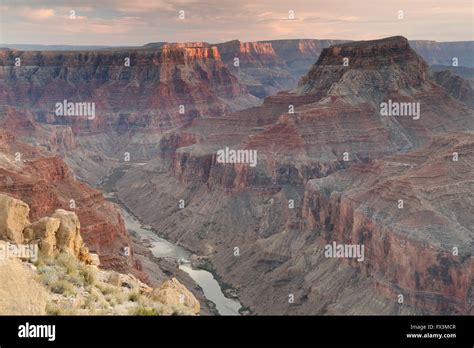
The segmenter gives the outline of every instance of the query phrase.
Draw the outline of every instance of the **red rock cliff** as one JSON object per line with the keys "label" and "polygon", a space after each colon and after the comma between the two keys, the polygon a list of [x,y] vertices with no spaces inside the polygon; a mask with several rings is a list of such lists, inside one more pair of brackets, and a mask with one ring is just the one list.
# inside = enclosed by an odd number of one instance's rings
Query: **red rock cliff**
{"label": "red rock cliff", "polygon": [[[65,52],[25,52],[14,50],[0,50],[0,78],[2,85],[0,96],[0,105],[7,105],[27,107],[35,110],[34,114],[37,121],[58,124],[68,124],[78,131],[90,131],[94,130],[138,127],[163,128],[179,125],[202,115],[211,116],[220,115],[242,103],[256,103],[255,98],[248,98],[245,89],[228,70],[222,61],[216,47],[182,47],[178,45],[166,45],[159,49],[141,49],[109,51]],[[95,118],[64,116],[55,116],[55,105],[64,101],[72,102],[84,102],[95,103]],[[21,58],[21,66],[14,67],[15,58]],[[130,58],[130,66],[125,65],[126,58]],[[180,104],[185,107],[180,111]],[[232,106],[227,102],[233,102]]]}
{"label": "red rock cliff", "polygon": [[[50,155],[18,141],[10,133],[3,131],[0,134],[0,150],[2,158],[0,164],[0,191],[16,197],[26,202],[30,207],[30,220],[35,221],[43,217],[51,215],[57,209],[73,210],[78,216],[81,224],[81,232],[86,245],[91,251],[99,254],[102,266],[115,269],[124,272],[133,271],[135,264],[132,253],[127,257],[122,252],[124,247],[130,246],[130,241],[122,217],[111,202],[106,201],[100,192],[81,182],[75,180],[70,170],[60,157]],[[18,162],[14,156],[21,155]]]}

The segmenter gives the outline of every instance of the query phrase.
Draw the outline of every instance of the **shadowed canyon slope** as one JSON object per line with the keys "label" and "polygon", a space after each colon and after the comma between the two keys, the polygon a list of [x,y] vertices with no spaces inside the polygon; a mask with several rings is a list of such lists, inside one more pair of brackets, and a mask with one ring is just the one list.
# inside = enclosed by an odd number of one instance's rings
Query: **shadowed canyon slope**
{"label": "shadowed canyon slope", "polygon": [[[380,40],[343,43],[329,40],[288,40],[248,43],[233,41],[221,44],[193,43],[182,44],[156,43],[141,48],[76,52],[25,52],[1,49],[0,99],[2,127],[26,142],[64,157],[79,178],[97,185],[109,185],[128,208],[167,239],[180,244],[200,256],[194,258],[194,265],[213,270],[221,282],[235,289],[243,306],[256,314],[472,314],[473,262],[472,173],[474,102],[471,83],[450,71],[432,71],[418,52],[424,50],[423,57],[436,56],[435,44],[417,43],[417,53],[406,39],[398,36]],[[58,158],[8,169],[18,182],[28,170],[47,182],[73,182],[68,194],[79,184],[85,187],[77,200],[87,207],[82,213],[85,220],[84,240],[89,247],[103,243],[116,250],[122,240],[103,233],[87,234],[87,224],[108,219],[121,223],[116,211],[98,210],[95,205],[106,205],[99,193],[74,180],[63,161]],[[96,102],[96,119],[54,117],[54,104],[63,100]],[[365,247],[364,261],[326,257],[325,246],[332,243],[361,244]],[[220,163],[217,153],[225,148],[257,152],[255,167],[245,163]],[[50,209],[21,194],[27,185],[11,186],[7,180],[4,189],[45,211]],[[69,204],[61,192],[47,195],[56,204]],[[392,114],[391,105],[402,105],[407,114]],[[391,112],[383,114],[380,107],[386,103]],[[131,58],[131,67],[122,66],[126,57]],[[21,57],[21,67],[13,67],[16,58]],[[449,64],[446,57],[433,63]],[[403,294],[403,304],[396,301]]]}
{"label": "shadowed canyon slope", "polygon": [[135,272],[143,278],[147,278],[139,273],[132,255],[127,256],[123,254],[123,249],[131,244],[121,216],[112,204],[104,199],[102,193],[75,179],[71,171],[61,158],[18,141],[13,135],[3,129],[0,134],[1,171],[0,180],[0,191],[16,197],[26,202],[30,208],[29,216],[32,221],[48,216],[58,209],[74,210],[77,214],[81,223],[81,229],[84,240],[89,249],[101,257],[102,266],[126,272]]}
{"label": "shadowed canyon slope", "polygon": [[[277,40],[250,42],[243,42],[236,40],[215,45],[228,69],[246,86],[250,93],[262,99],[279,91],[294,88],[301,77],[305,75],[324,49],[332,45],[349,41],[347,40],[295,39],[293,40]],[[448,67],[453,65],[453,59],[456,58],[456,67],[472,67],[472,57],[474,53],[474,44],[470,42],[439,42],[423,40],[409,41],[414,50],[430,65],[443,65]],[[144,48],[160,48],[174,44],[162,43],[145,44]],[[185,44],[191,46],[212,47],[207,42]]]}
{"label": "shadowed canyon slope", "polygon": [[[172,46],[154,50],[138,49],[111,51],[70,52],[24,52],[12,50],[0,50],[0,77],[3,82],[0,98],[0,105],[11,105],[32,110],[37,121],[55,124],[68,124],[80,131],[108,130],[146,127],[164,129],[181,124],[203,115],[219,115],[229,110],[258,105],[258,99],[248,94],[245,89],[228,70],[220,58],[218,50],[214,47],[184,47]],[[101,117],[90,119],[83,117],[74,118],[55,115],[55,104],[64,100],[75,102],[93,102]],[[16,67],[15,63],[18,58],[21,66]]]}
{"label": "shadowed canyon slope", "polygon": [[[118,181],[119,195],[129,207],[167,237],[208,258],[200,260],[202,266],[214,268],[223,281],[237,288],[242,303],[256,313],[321,314],[472,313],[472,219],[464,212],[469,211],[472,188],[471,142],[474,123],[474,111],[432,79],[426,63],[411,49],[407,40],[399,36],[382,40],[335,45],[323,51],[318,61],[294,90],[267,98],[263,106],[234,113],[218,118],[201,118],[175,132],[168,133],[161,143],[161,157],[137,169],[130,170]],[[335,241],[339,243],[363,243],[367,248],[364,262],[332,259],[324,257],[324,245]],[[217,151],[226,147],[258,151],[258,165],[217,163]],[[420,114],[400,116],[380,115],[380,104],[388,101],[420,104]],[[449,257],[453,245],[464,252]],[[404,306],[396,303],[399,294],[405,295]],[[459,162],[452,162],[452,152],[459,152]],[[424,180],[416,177],[430,171],[434,172]],[[402,211],[397,206],[399,198],[406,202]],[[288,303],[289,293],[294,295],[296,305]],[[181,198],[186,205],[185,209],[179,209],[178,202]],[[339,186],[330,185],[335,175]],[[411,175],[412,183],[401,174]],[[347,181],[354,181],[354,192]],[[344,58],[349,58],[348,66],[343,65]],[[380,158],[387,165],[377,164]],[[391,159],[397,153],[401,159]]]}

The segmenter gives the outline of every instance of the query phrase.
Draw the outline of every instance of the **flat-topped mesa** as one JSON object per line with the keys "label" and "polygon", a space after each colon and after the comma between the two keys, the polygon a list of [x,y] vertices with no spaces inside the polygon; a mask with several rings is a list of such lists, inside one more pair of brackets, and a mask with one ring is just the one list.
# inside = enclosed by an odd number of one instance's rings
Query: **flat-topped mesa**
{"label": "flat-topped mesa", "polygon": [[194,43],[190,45],[188,44],[165,44],[161,49],[164,54],[170,53],[172,54],[176,51],[183,52],[184,58],[189,59],[196,59],[201,60],[212,59],[217,61],[222,64],[220,55],[218,50],[216,46],[210,46],[204,43]]}
{"label": "flat-topped mesa", "polygon": [[[162,47],[169,48],[169,47],[182,48],[197,48],[208,47],[212,46],[207,42],[204,42],[200,41],[202,42],[182,42],[164,43],[160,46]],[[143,46],[146,47],[147,45]]]}
{"label": "flat-topped mesa", "polygon": [[380,65],[384,65],[396,63],[403,63],[409,60],[421,60],[414,50],[412,50],[407,39],[401,36],[395,36],[377,40],[349,42],[333,45],[323,50],[321,55],[318,60],[318,65],[342,65],[341,58],[345,57],[350,58],[350,66],[355,67],[372,66],[376,64]]}
{"label": "flat-topped mesa", "polygon": [[222,59],[230,68],[235,67],[235,58],[239,58],[239,68],[245,69],[248,68],[262,68],[262,69],[277,65],[283,65],[284,63],[283,59],[277,55],[271,43],[272,42],[241,42],[237,40],[227,42],[218,44],[216,46],[222,57]]}
{"label": "flat-topped mesa", "polygon": [[206,43],[164,43],[159,47],[150,48],[146,47],[129,49],[77,51],[24,51],[13,49],[7,49],[0,51],[0,66],[14,66],[17,58],[20,58],[21,66],[29,66],[48,67],[53,66],[76,67],[91,66],[95,67],[100,66],[104,68],[117,67],[121,67],[125,66],[124,59],[129,58],[131,67],[143,65],[144,66],[158,66],[166,63],[182,65],[186,63],[186,58],[205,58],[214,59],[220,61],[219,53],[215,46],[212,46]]}
{"label": "flat-topped mesa", "polygon": [[334,45],[324,49],[316,63],[300,81],[296,90],[298,94],[324,94],[332,96],[358,96],[368,100],[378,100],[382,96],[403,90],[405,94],[413,94],[416,90],[420,90],[425,83],[428,76],[428,66],[424,61],[410,46],[406,38],[398,36],[377,40],[352,42]]}
{"label": "flat-topped mesa", "polygon": [[[34,111],[34,120],[44,123],[66,125],[70,126],[74,132],[85,132],[115,129],[140,128],[165,129],[186,123],[197,117],[205,116],[219,116],[231,110],[257,105],[259,101],[255,97],[248,94],[245,88],[223,63],[216,46],[207,46],[203,43],[193,45],[183,44],[164,44],[160,49],[146,49],[50,52],[17,51],[13,50],[0,51],[0,79],[4,88],[0,94],[0,105],[22,106]],[[57,104],[71,105],[71,112],[57,109]],[[20,59],[21,65],[15,66],[16,59]],[[90,109],[81,111],[84,105]]]}

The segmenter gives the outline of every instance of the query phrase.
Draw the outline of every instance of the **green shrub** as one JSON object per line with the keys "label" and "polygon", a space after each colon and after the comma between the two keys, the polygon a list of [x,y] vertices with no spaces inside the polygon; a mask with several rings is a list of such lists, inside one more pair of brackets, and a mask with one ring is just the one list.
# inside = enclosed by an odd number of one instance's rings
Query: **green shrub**
{"label": "green shrub", "polygon": [[84,281],[84,284],[87,285],[94,285],[96,281],[96,277],[95,272],[91,269],[87,267],[83,267],[80,272],[81,275]]}
{"label": "green shrub", "polygon": [[84,304],[84,307],[91,310],[95,310],[96,308],[96,304],[99,299],[99,296],[95,293],[90,293],[87,297]]}
{"label": "green shrub", "polygon": [[128,297],[129,301],[134,302],[138,302],[140,299],[140,294],[137,292],[131,292]]}
{"label": "green shrub", "polygon": [[59,316],[57,315],[62,315],[63,313],[61,309],[61,308],[56,305],[51,303],[47,303],[46,308],[46,312],[48,315]]}
{"label": "green shrub", "polygon": [[108,302],[111,307],[115,307],[117,304],[117,302],[115,296],[113,294],[109,294],[105,296],[105,300]]}
{"label": "green shrub", "polygon": [[144,316],[155,316],[159,315],[159,312],[157,310],[157,309],[149,307],[136,307],[132,309],[131,308],[130,313],[131,315]]}
{"label": "green shrub", "polygon": [[51,303],[47,303],[46,308],[46,313],[49,315],[57,316],[64,315],[76,315],[77,313],[77,311],[73,308],[62,308],[55,304]]}
{"label": "green shrub", "polygon": [[70,255],[66,253],[62,253],[58,256],[57,260],[57,264],[63,267],[68,275],[73,275],[77,274],[79,266],[77,261],[74,256]]}
{"label": "green shrub", "polygon": [[66,296],[73,296],[77,293],[76,292],[73,286],[68,282],[64,280],[59,280],[49,285],[51,290],[53,293],[62,294]]}
{"label": "green shrub", "polygon": [[105,297],[105,295],[113,294],[117,291],[116,289],[110,286],[108,286],[100,283],[96,285],[97,287]]}
{"label": "green shrub", "polygon": [[114,298],[115,298],[115,300],[117,304],[122,304],[125,300],[125,296],[126,298],[125,294],[120,291],[117,291]]}
{"label": "green shrub", "polygon": [[59,279],[54,269],[48,267],[44,267],[39,270],[40,278],[41,282],[46,285],[49,286],[54,283],[58,281]]}

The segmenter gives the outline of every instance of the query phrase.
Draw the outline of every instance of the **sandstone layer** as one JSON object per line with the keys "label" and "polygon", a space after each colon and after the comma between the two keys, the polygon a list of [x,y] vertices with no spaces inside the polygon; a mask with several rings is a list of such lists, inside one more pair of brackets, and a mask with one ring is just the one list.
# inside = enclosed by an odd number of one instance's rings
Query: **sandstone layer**
{"label": "sandstone layer", "polygon": [[[80,224],[85,243],[93,252],[100,255],[103,266],[119,270],[128,271],[135,269],[135,264],[132,251],[129,255],[123,253],[123,248],[131,246],[122,218],[119,213],[111,203],[106,201],[100,192],[75,179],[67,165],[58,157],[19,141],[8,132],[2,131],[0,138],[1,165],[0,170],[0,191],[19,198],[29,205],[29,210],[22,205],[10,212],[16,222],[10,224],[12,217],[6,216],[4,229],[14,235],[18,235],[19,227],[27,225],[27,219],[33,221],[56,214],[53,218],[57,218],[69,226],[67,230],[60,229],[60,234],[65,233],[65,239],[59,247],[78,252],[80,248],[68,234],[69,230],[77,230]],[[77,217],[71,217],[65,212],[57,209],[73,210]],[[36,233],[49,235],[47,231],[40,232],[41,226],[35,225]],[[16,205],[10,198],[8,206]],[[18,238],[8,238],[13,241],[20,242]],[[51,227],[45,222],[44,229]],[[6,210],[2,210],[2,214],[6,214]]]}
{"label": "sandstone layer", "polygon": [[[0,194],[3,213],[11,219],[0,221],[0,227],[4,229],[16,222],[15,228],[19,228],[20,224],[26,225],[17,237],[21,236],[21,242],[11,240],[7,234],[8,240],[0,239],[0,276],[2,280],[0,287],[0,315],[89,314],[97,314],[171,315],[172,314],[195,315],[200,313],[200,304],[193,294],[188,290],[174,277],[154,289],[145,284],[131,274],[123,274],[113,271],[99,270],[100,260],[98,256],[92,257],[82,239],[78,217],[74,212],[57,209],[51,218],[44,218],[30,225],[25,214],[17,214],[20,208],[30,209],[26,203],[5,194]],[[28,255],[16,250],[29,250]]]}
{"label": "sandstone layer", "polygon": [[[243,304],[257,314],[401,314],[439,313],[450,314],[472,313],[472,220],[468,215],[472,190],[470,161],[474,111],[451,88],[433,79],[424,60],[413,51],[405,38],[393,37],[382,40],[335,45],[323,50],[317,62],[295,89],[266,99],[263,106],[212,119],[201,118],[162,138],[159,158],[126,173],[117,182],[120,198],[133,211],[162,234],[196,252],[209,256],[208,261],[224,283],[235,287]],[[333,242],[365,244],[367,252],[365,261],[327,259],[324,254],[324,245]],[[217,162],[217,151],[226,147],[258,151],[258,165],[252,168],[246,163],[224,164]],[[400,117],[381,115],[380,104],[389,101],[420,104],[420,114]],[[397,208],[398,199],[405,200],[405,211]],[[454,151],[461,155],[459,162],[452,161]],[[452,255],[454,245],[465,252]],[[404,295],[403,306],[397,302],[397,295]],[[397,175],[413,175],[410,180]],[[185,202],[184,209],[177,204],[181,200]],[[290,294],[295,300],[294,304],[288,301]],[[349,64],[344,66],[344,58],[349,58]]]}
{"label": "sandstone layer", "polygon": [[[216,47],[164,47],[160,49],[142,49],[78,52],[39,52],[8,50],[0,50],[0,78],[2,82],[0,93],[0,105],[10,105],[33,110],[36,121],[59,125],[70,125],[76,132],[138,128],[153,128],[164,130],[187,122],[203,115],[219,115],[229,110],[258,104],[258,99],[247,94],[246,90],[228,70],[222,61]],[[94,103],[95,115],[57,114],[56,104],[65,101],[75,103]],[[21,61],[21,66],[14,66],[17,58]]]}
{"label": "sandstone layer", "polygon": [[[206,43],[157,44],[133,52],[133,61],[147,64],[126,68],[115,61],[122,61],[125,53],[108,51],[45,54],[38,56],[28,52],[2,51],[2,62],[10,64],[19,53],[26,64],[20,69],[4,65],[2,78],[7,86],[1,90],[0,101],[15,107],[6,107],[3,125],[17,129],[22,140],[41,143],[41,147],[65,156],[80,177],[94,183],[117,187],[119,197],[135,215],[150,223],[161,235],[204,256],[205,266],[213,269],[223,284],[235,288],[241,301],[254,314],[472,314],[472,219],[467,212],[472,205],[472,132],[474,128],[470,83],[455,74],[430,70],[426,61],[401,36],[367,42],[313,42],[311,40],[242,43],[238,41],[214,45]],[[15,143],[10,134],[0,134],[6,155],[0,159],[5,167],[4,188],[18,197],[45,197],[55,202],[46,205],[30,202],[31,214],[37,217],[52,213],[52,206],[66,205],[73,192],[84,199],[75,200],[82,226],[97,226],[96,222],[117,217],[113,212],[97,209],[105,204],[96,192],[81,186],[82,195],[72,189],[60,199],[45,188],[48,182],[70,182],[70,175],[58,158],[19,165],[12,158],[17,151],[32,157],[37,150]],[[51,118],[51,98],[77,98],[76,90],[96,101],[103,114],[93,122]],[[87,233],[87,227],[83,230],[86,244],[95,246],[105,263],[120,268],[121,263],[108,260],[107,256],[127,245],[125,233]],[[327,258],[323,252],[329,242],[364,244],[367,253],[364,261]],[[217,152],[225,147],[258,152],[256,167],[247,163],[218,163]],[[401,103],[420,106],[419,114],[381,115],[381,103]],[[26,172],[45,179],[22,196],[27,184],[17,185],[26,167]],[[231,110],[253,105],[247,91],[261,98],[285,88],[290,89],[265,98],[263,105],[230,113]],[[42,90],[35,90],[31,98],[25,91],[38,80]],[[190,99],[184,114],[179,114],[178,105]],[[429,62],[447,64],[446,57],[437,62],[432,53]],[[17,97],[11,91],[19,87],[24,92]],[[138,102],[132,106],[126,90]],[[401,198],[405,204],[403,209],[396,207]],[[52,134],[51,140],[39,135]],[[296,84],[303,71],[309,70]]]}

